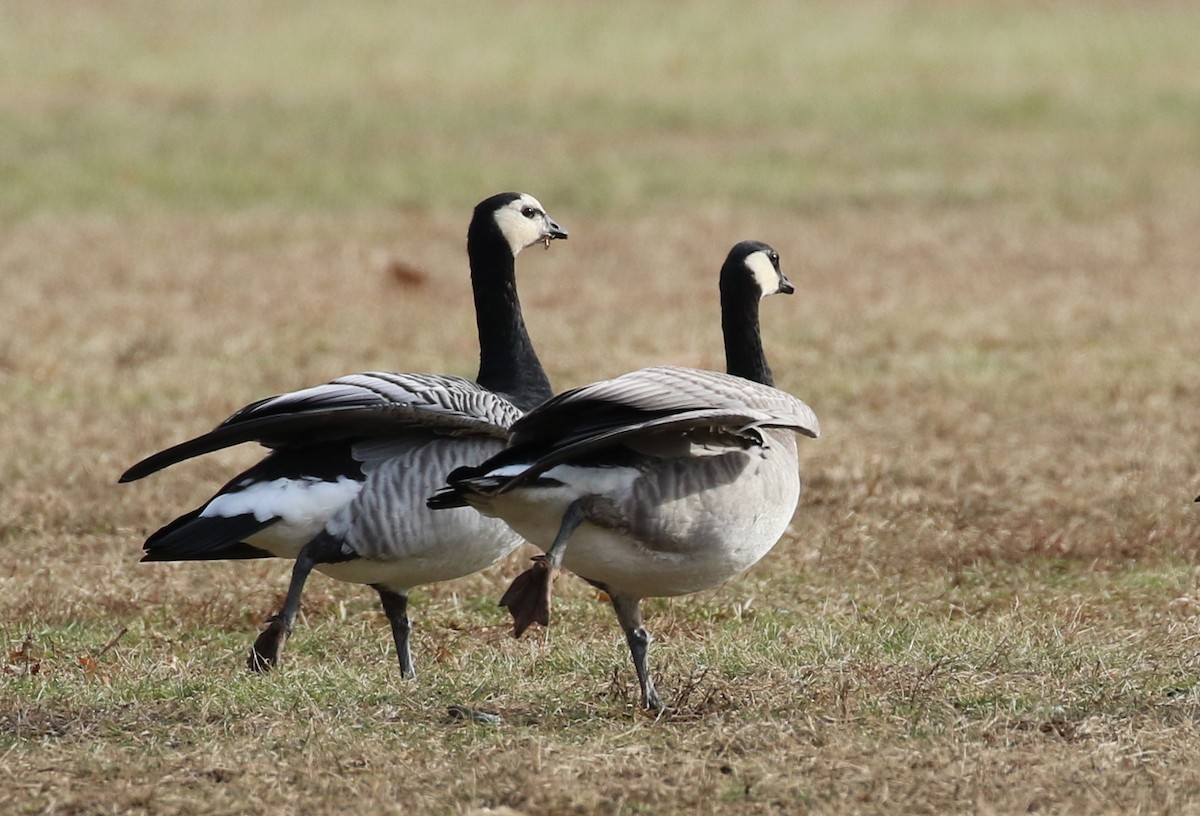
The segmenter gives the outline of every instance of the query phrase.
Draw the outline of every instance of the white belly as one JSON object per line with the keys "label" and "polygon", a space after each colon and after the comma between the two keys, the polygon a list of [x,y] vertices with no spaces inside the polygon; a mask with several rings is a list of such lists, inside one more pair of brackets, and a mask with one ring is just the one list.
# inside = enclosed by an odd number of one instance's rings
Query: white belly
{"label": "white belly", "polygon": [[338,580],[355,583],[378,584],[397,592],[405,593],[413,587],[462,577],[486,568],[501,560],[521,544],[522,538],[500,520],[483,517],[469,508],[439,511],[439,516],[452,516],[443,522],[440,518],[419,541],[408,540],[407,553],[360,558],[345,562],[317,565],[318,570]]}
{"label": "white belly", "polygon": [[[573,533],[564,553],[564,566],[581,577],[607,585],[612,591],[635,597],[671,596],[694,592],[720,584],[759,561],[786,531],[798,502],[801,486],[794,459],[794,437],[788,433],[788,444],[778,444],[764,456],[754,455],[735,480],[699,491],[652,491],[653,501],[635,487],[621,495],[583,496],[588,519]],[[519,489],[490,500],[487,510],[507,520],[521,535],[544,551],[553,544],[568,504],[582,494],[568,485],[561,488]]]}
{"label": "white belly", "polygon": [[634,597],[669,596],[686,594],[716,586],[755,564],[771,549],[784,533],[793,516],[796,504],[792,503],[753,514],[718,514],[711,517],[711,526],[695,546],[683,552],[654,547],[652,542],[646,542],[589,524],[582,525],[573,538],[563,561],[567,569]]}

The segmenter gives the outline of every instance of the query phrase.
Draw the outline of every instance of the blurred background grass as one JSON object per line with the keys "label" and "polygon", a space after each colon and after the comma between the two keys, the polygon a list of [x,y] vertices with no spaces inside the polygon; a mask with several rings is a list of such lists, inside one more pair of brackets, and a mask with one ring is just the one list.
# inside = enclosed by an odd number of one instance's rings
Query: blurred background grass
{"label": "blurred background grass", "polygon": [[994,205],[1026,217],[1085,216],[1200,190],[1200,8],[1191,3],[797,2],[778,1],[645,3],[295,2],[78,3],[54,0],[0,8],[0,218],[10,220],[40,213],[263,210],[314,211],[407,208],[459,212],[484,191],[517,187],[590,214],[614,214],[633,208],[693,207],[706,201],[804,211],[844,207],[952,208]]}
{"label": "blurred background grass", "polygon": [[[503,803],[527,812],[767,812],[809,803],[833,812],[1163,812],[1195,802],[1200,552],[1197,505],[1200,213],[1200,4],[1179,2],[784,2],[242,2],[0,2],[0,657],[0,812],[330,812],[459,811]],[[250,636],[282,596],[288,563],[136,565],[141,540],[260,455],[251,449],[217,453],[131,486],[115,477],[143,455],[204,430],[247,401],[370,367],[472,373],[477,352],[462,252],[467,212],[484,195],[510,188],[532,191],[571,232],[571,241],[520,256],[520,286],[532,335],[558,388],[659,361],[721,368],[714,279],[721,256],[741,237],[772,241],[800,294],[763,304],[765,343],[780,386],[813,403],[825,435],[801,454],[807,488],[791,530],[760,565],[715,591],[647,605],[662,688],[684,711],[657,724],[634,717],[628,653],[609,611],[581,582],[561,582],[553,629],[513,642],[493,601],[524,560],[414,593],[421,683],[400,685],[376,601],[358,587],[314,579],[288,665],[268,679],[241,671]],[[486,732],[441,722],[450,701],[500,709],[507,725]]]}

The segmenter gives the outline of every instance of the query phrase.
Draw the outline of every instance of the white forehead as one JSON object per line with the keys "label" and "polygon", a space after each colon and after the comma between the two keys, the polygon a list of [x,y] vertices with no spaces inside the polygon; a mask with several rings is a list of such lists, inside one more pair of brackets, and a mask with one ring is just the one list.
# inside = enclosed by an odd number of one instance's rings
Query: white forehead
{"label": "white forehead", "polygon": [[776,270],[766,251],[758,250],[748,255],[745,260],[746,267],[751,271],[763,297],[778,293],[780,284],[780,275]]}
{"label": "white forehead", "polygon": [[544,208],[536,198],[526,193],[523,193],[497,210],[494,217],[498,227],[509,245],[514,257],[523,249],[540,240],[544,234],[544,218],[540,216],[530,219],[521,212],[527,208],[532,208],[539,213],[544,213]]}
{"label": "white forehead", "polygon": [[522,209],[526,206],[531,206],[540,211],[544,212],[544,208],[540,202],[534,197],[527,193],[521,193],[518,198],[511,202],[509,206],[511,206],[518,210]]}

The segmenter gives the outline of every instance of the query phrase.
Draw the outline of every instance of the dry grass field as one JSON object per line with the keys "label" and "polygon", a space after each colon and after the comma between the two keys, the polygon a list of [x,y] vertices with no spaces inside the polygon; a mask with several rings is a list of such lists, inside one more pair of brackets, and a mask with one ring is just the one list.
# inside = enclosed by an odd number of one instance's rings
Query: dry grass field
{"label": "dry grass field", "polygon": [[[0,812],[17,814],[384,813],[1200,813],[1200,380],[1200,9],[1190,3],[1047,2],[447,3],[51,2],[0,7]],[[791,530],[759,566],[712,592],[646,604],[659,687],[674,710],[658,719],[641,712],[627,650],[610,611],[581,581],[561,581],[554,625],[515,642],[495,601],[529,552],[478,576],[414,592],[416,682],[401,682],[374,593],[315,576],[284,665],[268,677],[243,671],[245,650],[286,589],[289,563],[138,565],[143,536],[207,496],[257,451],[236,448],[118,487],[118,473],[145,454],[205,430],[249,400],[364,369],[474,373],[476,352],[463,242],[471,206],[503,188],[534,192],[572,238],[519,258],[518,273],[529,327],[558,388],[660,361],[721,368],[715,274],[728,247],[744,237],[771,241],[799,292],[763,303],[766,345],[779,385],[814,406],[825,433],[801,448],[806,490]],[[498,726],[451,721],[454,704],[498,713]]]}

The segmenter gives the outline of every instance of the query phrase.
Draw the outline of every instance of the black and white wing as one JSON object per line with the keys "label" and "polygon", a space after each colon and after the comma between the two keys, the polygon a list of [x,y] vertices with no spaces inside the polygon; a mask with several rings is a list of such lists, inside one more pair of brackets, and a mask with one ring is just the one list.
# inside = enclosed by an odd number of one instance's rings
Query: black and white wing
{"label": "black and white wing", "polygon": [[[710,440],[719,437],[732,444],[757,445],[763,441],[758,429],[782,427],[816,439],[820,432],[817,417],[807,404],[783,391],[728,374],[690,368],[663,366],[640,370],[564,392],[525,415],[513,425],[508,448],[477,467],[458,469],[448,480],[451,486],[489,474],[504,476],[489,482],[495,494],[507,492],[557,465],[577,461],[586,454],[652,434],[702,435]],[[454,489],[440,493],[430,506],[458,506]]]}
{"label": "black and white wing", "polygon": [[592,440],[613,440],[613,434],[628,435],[651,430],[686,430],[694,428],[718,428],[731,429],[766,427],[786,428],[813,438],[820,436],[817,417],[808,405],[784,391],[727,374],[685,367],[661,366],[639,370],[562,393],[518,420],[512,427],[510,447],[542,445],[550,451]]}
{"label": "black and white wing", "polygon": [[152,455],[129,468],[120,479],[121,483],[137,480],[184,460],[253,440],[269,448],[281,448],[296,444],[308,445],[337,440],[385,437],[419,429],[441,435],[505,438],[511,425],[520,417],[521,411],[509,401],[465,378],[444,375],[371,372],[345,376],[325,384],[260,400],[241,409],[209,432]]}

